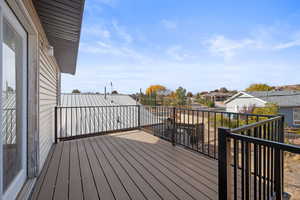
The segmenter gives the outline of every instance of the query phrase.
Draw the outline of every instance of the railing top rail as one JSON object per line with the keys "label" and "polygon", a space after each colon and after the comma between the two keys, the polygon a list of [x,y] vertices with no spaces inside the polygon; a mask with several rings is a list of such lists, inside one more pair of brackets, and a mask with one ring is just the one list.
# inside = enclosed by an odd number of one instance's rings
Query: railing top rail
{"label": "railing top rail", "polygon": [[153,108],[158,107],[171,108],[175,108],[180,111],[181,109],[181,111],[185,110],[197,112],[197,111],[204,112],[214,113],[218,114],[235,115],[251,117],[262,117],[273,118],[277,116],[275,115],[265,115],[259,114],[243,113],[239,113],[222,111],[205,109],[201,109],[185,108],[170,106],[158,106],[144,105],[136,104],[132,104],[130,105],[110,105],[102,106],[94,105],[72,106],[65,106],[57,105],[56,108],[63,109],[68,109],[75,108],[73,109],[80,108],[98,108],[105,107],[103,108],[112,107],[128,107],[141,106],[146,108],[147,107],[151,107]]}
{"label": "railing top rail", "polygon": [[232,129],[231,130],[232,133],[236,133],[251,129],[257,127],[268,123],[274,121],[279,120],[283,117],[280,115],[269,119],[264,120],[249,124],[245,125]]}
{"label": "railing top rail", "polygon": [[[229,112],[225,111],[215,110],[199,108],[189,108],[175,107],[178,110],[182,110],[197,111],[207,112],[214,113],[224,114],[235,115],[248,116],[258,117],[262,117],[273,118],[278,116],[276,115],[270,115],[260,114],[244,113]],[[173,107],[175,106],[155,106],[147,105],[143,105],[141,106],[148,107],[158,107],[175,108]]]}
{"label": "railing top rail", "polygon": [[231,132],[227,132],[229,133],[225,136],[235,139],[240,140],[246,142],[255,144],[264,146],[276,148],[293,153],[300,154],[300,147],[295,145],[287,144],[279,142],[254,137],[250,136],[237,134]]}
{"label": "railing top rail", "polygon": [[59,105],[55,107],[58,108],[67,108],[65,109],[70,108],[92,108],[107,107],[129,107],[138,106],[138,104],[134,104],[132,105],[115,105],[99,106],[61,106]]}

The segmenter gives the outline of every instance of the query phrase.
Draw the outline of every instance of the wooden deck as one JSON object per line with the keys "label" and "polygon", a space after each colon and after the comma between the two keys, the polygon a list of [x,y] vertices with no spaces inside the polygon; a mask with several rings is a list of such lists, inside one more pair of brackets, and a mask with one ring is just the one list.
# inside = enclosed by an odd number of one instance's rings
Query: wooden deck
{"label": "wooden deck", "polygon": [[44,168],[37,182],[32,195],[32,199],[46,200],[50,199],[63,200],[69,199],[74,200],[80,199],[91,200],[101,199],[105,200],[116,199],[123,200],[132,199],[136,200],[151,199],[182,199],[186,200],[197,199],[218,199],[218,185],[217,187],[218,178],[217,161],[196,153],[190,152],[180,147],[173,147],[170,143],[142,131],[133,131],[104,136],[99,136],[57,143],[48,157]]}

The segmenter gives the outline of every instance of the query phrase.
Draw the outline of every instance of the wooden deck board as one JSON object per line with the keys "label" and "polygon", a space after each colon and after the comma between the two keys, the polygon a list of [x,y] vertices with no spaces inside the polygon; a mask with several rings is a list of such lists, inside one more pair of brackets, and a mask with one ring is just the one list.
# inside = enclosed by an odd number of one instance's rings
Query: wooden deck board
{"label": "wooden deck board", "polygon": [[102,198],[105,199],[109,200],[114,199],[114,195],[113,195],[112,191],[103,171],[103,170],[100,165],[93,149],[89,141],[86,140],[85,142],[85,146],[87,151],[87,154],[89,158],[91,165],[92,170],[96,184],[100,197],[104,197]]}
{"label": "wooden deck board", "polygon": [[[200,185],[199,182],[192,181],[192,177],[190,176],[186,176],[186,174],[183,174],[180,168],[176,168],[168,163],[163,161],[159,158],[155,158],[151,155],[150,155],[142,149],[136,149],[139,151],[135,151],[141,156],[144,156],[145,160],[151,161],[152,165],[156,168],[160,170],[163,174],[171,180],[187,194],[193,199],[197,199],[199,198],[203,199],[207,199],[210,197],[205,195],[208,191],[204,188],[204,185]],[[174,193],[178,196],[179,196],[178,193]],[[127,145],[131,145],[128,142]],[[203,191],[203,189],[205,190],[207,191]],[[177,191],[180,192],[182,191]]]}
{"label": "wooden deck board", "polygon": [[[139,153],[144,155],[147,160],[152,160],[155,165],[159,168],[166,172],[166,175],[171,178],[184,189],[187,193],[192,195],[193,197],[197,199],[197,197],[208,198],[212,197],[213,199],[216,198],[217,192],[216,184],[211,181],[205,177],[198,174],[187,168],[183,165],[178,164],[176,161],[169,159],[162,154],[156,154],[156,149],[150,148],[146,148],[146,144],[141,145],[140,143],[134,142],[130,142],[126,141],[129,147],[135,144],[137,149]],[[177,157],[177,161],[183,158],[181,157]]]}
{"label": "wooden deck board", "polygon": [[56,175],[60,178],[57,178],[53,200],[54,199],[58,200],[63,199],[68,199],[69,191],[68,183],[69,181],[69,170],[70,166],[69,165],[69,161],[70,155],[69,157],[70,151],[70,147],[69,143],[65,143],[63,147],[60,164],[59,167],[58,171],[58,175]]}
{"label": "wooden deck board", "polygon": [[189,199],[193,200],[198,199],[217,199],[217,161],[201,155],[190,152],[179,147],[174,147],[169,143],[142,131],[138,130],[103,136],[98,136],[69,141],[62,142],[56,145],[53,154],[51,154],[38,181],[32,196],[32,200],[57,199],[84,200],[105,199],[109,200],[117,199],[121,200],[132,199],[141,200],[146,199],[150,200],[155,199]]}
{"label": "wooden deck board", "polygon": [[55,147],[55,148],[53,156],[50,163],[49,162],[49,167],[46,175],[44,178],[43,185],[42,183],[41,189],[38,196],[39,199],[48,200],[52,200],[55,188],[60,161],[63,147],[63,143],[59,144]]}
{"label": "wooden deck board", "polygon": [[104,154],[99,147],[99,144],[94,140],[96,139],[92,139],[91,141],[90,139],[91,145],[92,145],[100,163],[103,170],[105,174],[116,199],[120,199],[129,200],[130,198],[127,192],[123,186],[117,175],[114,171],[112,167],[104,155]]}
{"label": "wooden deck board", "polygon": [[118,175],[119,179],[131,198],[131,199],[136,200],[142,200],[146,199],[141,191],[137,186],[137,185],[127,173],[123,167],[120,164],[113,156],[109,150],[107,148],[101,141],[104,140],[101,138],[100,140],[98,137],[97,142],[99,142],[99,146],[110,163],[116,174]]}
{"label": "wooden deck board", "polygon": [[157,193],[162,199],[171,200],[173,200],[177,198],[172,194],[168,188],[161,184],[161,182],[152,174],[148,172],[146,168],[137,161],[135,157],[134,157],[130,154],[120,145],[114,140],[110,140],[109,142],[115,146],[113,147],[119,150],[119,151],[123,156],[136,170],[136,172],[143,176],[144,180],[150,184]]}
{"label": "wooden deck board", "polygon": [[84,199],[98,199],[98,193],[94,179],[91,169],[89,161],[87,157],[86,151],[84,145],[85,144],[81,141],[77,141],[79,156],[79,160],[81,172],[82,179],[83,193]]}
{"label": "wooden deck board", "polygon": [[120,151],[117,150],[107,138],[108,137],[104,137],[103,140],[102,139],[104,145],[106,145],[109,150],[113,155],[120,163],[127,172],[130,177],[135,181],[137,185],[144,194],[147,199],[160,199],[160,197],[156,192],[145,180],[127,160],[121,155]]}
{"label": "wooden deck board", "polygon": [[83,189],[81,179],[81,175],[79,163],[79,154],[77,146],[76,141],[72,142],[70,142],[70,159],[69,186],[69,191],[73,191],[71,192],[69,192],[69,199],[76,200],[83,200]]}

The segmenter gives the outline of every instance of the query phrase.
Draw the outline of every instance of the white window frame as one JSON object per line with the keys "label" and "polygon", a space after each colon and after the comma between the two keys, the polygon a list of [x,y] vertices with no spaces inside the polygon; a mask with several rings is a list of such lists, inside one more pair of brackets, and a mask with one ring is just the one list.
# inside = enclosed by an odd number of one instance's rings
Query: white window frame
{"label": "white window frame", "polygon": [[[4,194],[3,191],[3,167],[4,166],[0,165],[0,200],[15,199],[22,187],[26,180],[27,176],[27,64],[27,46],[28,46],[27,42],[28,38],[25,30],[17,19],[17,18],[6,3],[7,2],[1,1],[0,2],[0,55],[0,91],[2,94],[2,68],[3,70],[2,63],[2,38],[3,22],[4,16],[22,38],[22,47],[24,47],[22,51],[23,56],[22,61],[23,65],[21,73],[21,80],[22,86],[20,89],[20,95],[22,104],[20,112],[22,120],[20,125],[21,135],[22,145],[21,143],[22,152],[21,169],[17,176],[15,177],[14,181],[10,184]],[[3,152],[2,139],[1,137],[0,146],[0,163],[3,163]],[[0,120],[2,117],[2,102],[0,102]],[[0,122],[0,130],[2,128]]]}
{"label": "white window frame", "polygon": [[[293,108],[293,125],[298,126],[300,126],[300,119],[296,120],[295,119],[295,113],[298,112],[300,113],[300,107],[298,108]],[[297,110],[299,111],[296,111]]]}

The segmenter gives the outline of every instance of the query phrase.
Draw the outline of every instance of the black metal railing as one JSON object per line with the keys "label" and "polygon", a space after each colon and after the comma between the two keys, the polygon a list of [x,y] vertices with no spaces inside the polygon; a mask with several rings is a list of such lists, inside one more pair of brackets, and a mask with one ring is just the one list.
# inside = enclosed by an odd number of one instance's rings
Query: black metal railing
{"label": "black metal railing", "polygon": [[66,140],[83,137],[92,136],[97,134],[100,135],[108,134],[113,132],[129,130],[136,129],[140,127],[139,120],[140,107],[137,105],[125,105],[123,106],[90,106],[68,107],[64,107],[60,106],[55,108],[55,141]]}
{"label": "black metal railing", "polygon": [[284,152],[287,152],[300,154],[300,150],[299,146],[295,146],[284,144],[284,116],[278,116],[263,121],[244,126],[234,129],[220,128],[218,132],[219,140],[219,161],[219,200],[226,199],[226,200],[233,199],[265,199],[272,199],[281,200],[283,195],[284,181],[284,166],[283,162],[284,158]]}
{"label": "black metal railing", "polygon": [[218,157],[218,127],[236,128],[245,125],[265,120],[274,117],[269,115],[260,115],[241,113],[236,113],[206,110],[199,110],[187,108],[181,108],[161,106],[141,106],[141,128],[146,131],[174,143],[209,156],[215,159]]}
{"label": "black metal railing", "polygon": [[55,141],[95,135],[96,134],[101,135],[126,130],[138,129],[140,128],[157,136],[169,141],[204,154],[216,159],[218,156],[218,138],[217,131],[219,127],[223,127],[234,128],[271,118],[274,116],[264,115],[259,115],[240,113],[235,113],[205,110],[200,110],[185,108],[181,108],[162,106],[123,105],[121,106],[90,106],[68,107],[59,106],[55,108]]}

